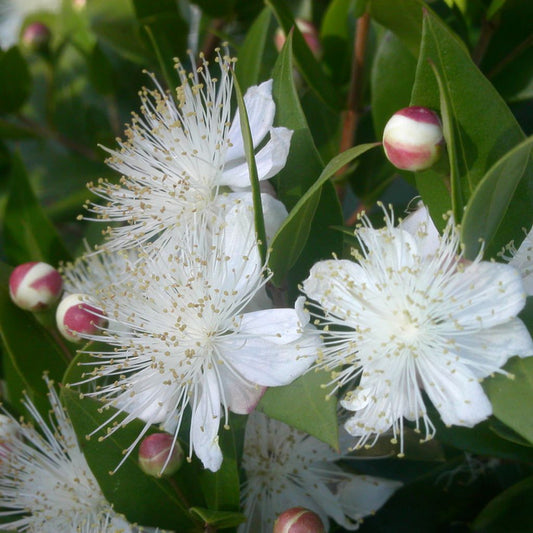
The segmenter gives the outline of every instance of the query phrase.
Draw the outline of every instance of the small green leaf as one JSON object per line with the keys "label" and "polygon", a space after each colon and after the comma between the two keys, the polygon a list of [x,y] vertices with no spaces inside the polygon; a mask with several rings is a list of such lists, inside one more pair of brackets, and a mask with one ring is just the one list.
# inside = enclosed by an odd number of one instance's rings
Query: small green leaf
{"label": "small green leaf", "polygon": [[[476,256],[480,248],[480,239],[484,244],[486,250],[492,242],[499,227],[503,224],[514,233],[514,237],[519,241],[522,226],[528,217],[531,225],[531,213],[526,211],[509,210],[510,205],[519,183],[523,180],[527,183],[533,183],[533,166],[531,162],[531,153],[533,146],[533,137],[530,137],[510,151],[494,164],[479,183],[468,203],[464,215],[461,228],[462,241],[465,246],[465,256],[471,259]],[[492,249],[497,251],[512,240],[508,234],[504,242],[494,242]]]}
{"label": "small green leaf", "polygon": [[[182,501],[166,478],[154,478],[143,473],[139,468],[135,454],[130,455],[116,473],[110,474],[124,458],[123,453],[144,429],[145,423],[139,420],[132,422],[105,438],[87,437],[94,430],[105,423],[116,411],[111,408],[103,410],[100,402],[87,397],[81,398],[79,393],[67,387],[62,388],[61,399],[68,412],[84,455],[107,500],[112,503],[117,511],[122,513],[132,522],[136,522],[145,526],[155,526],[182,531],[191,531],[194,525],[188,510],[188,502]],[[71,380],[67,374],[66,381]],[[116,423],[120,424],[120,416]],[[184,463],[183,468],[189,466]]]}
{"label": "small green leaf", "polygon": [[251,86],[258,83],[262,65],[262,60],[267,42],[268,31],[272,17],[271,10],[265,7],[250,28],[240,49],[235,71],[241,88],[244,91]]}
{"label": "small green leaf", "polygon": [[246,521],[246,517],[242,513],[219,511],[215,511],[198,507],[190,508],[190,512],[198,516],[205,525],[209,525],[216,528],[221,529],[238,526],[240,524]]}
{"label": "small green leaf", "polygon": [[0,78],[2,82],[0,85],[0,113],[9,113],[17,111],[26,101],[30,95],[31,87],[31,76],[26,62],[17,47],[13,47],[5,52],[0,49]]}
{"label": "small green leaf", "polygon": [[55,329],[47,330],[38,322],[34,314],[20,309],[12,303],[9,294],[8,287],[11,270],[7,265],[0,263],[0,333],[2,341],[4,358],[9,361],[7,365],[8,372],[7,379],[8,398],[15,407],[19,407],[20,394],[24,389],[29,396],[44,413],[50,409],[46,397],[48,389],[43,379],[44,372],[48,372],[49,377],[60,382],[72,356],[71,351],[61,339]]}
{"label": "small green leaf", "polygon": [[112,94],[116,87],[115,72],[111,63],[107,56],[102,49],[101,45],[97,42],[92,49],[88,61],[88,72],[91,83],[97,92],[104,95]]}
{"label": "small green leaf", "polygon": [[272,387],[268,389],[258,405],[258,410],[269,416],[307,433],[328,444],[338,451],[338,425],[336,409],[336,397],[325,399],[328,391],[323,386],[330,381],[330,375],[325,372],[309,372],[289,385],[281,387]]}
{"label": "small green leaf", "polygon": [[533,444],[533,419],[530,409],[521,409],[517,406],[522,405],[526,406],[533,405],[533,357],[521,358],[512,358],[503,368],[513,375],[513,379],[499,374],[484,381],[484,388],[493,406],[494,415],[517,433]]}
{"label": "small green leaf", "polygon": [[517,483],[501,493],[488,504],[475,519],[472,525],[472,530],[487,533],[525,532],[529,530],[531,523],[531,503],[533,500],[533,475]]}
{"label": "small green leaf", "polygon": [[23,263],[29,261],[42,261],[55,265],[62,261],[69,260],[70,256],[53,225],[46,216],[38,202],[32,189],[22,162],[18,154],[14,154],[12,158],[9,194],[5,209],[3,228],[5,243],[5,253],[13,264]]}
{"label": "small green leaf", "polygon": [[307,83],[327,105],[334,109],[339,109],[340,105],[340,101],[339,96],[330,81],[325,75],[320,65],[313,55],[301,33],[297,26],[289,8],[283,0],[265,0],[266,4],[271,7],[277,19],[280,26],[287,36],[292,30],[294,42],[294,52],[297,65]]}
{"label": "small green leaf", "polygon": [[252,190],[254,213],[255,227],[262,264],[266,264],[267,250],[267,245],[265,225],[262,206],[260,185],[255,160],[253,142],[246,108],[241,90],[238,81],[234,75],[234,86],[239,112],[240,124],[245,152]]}

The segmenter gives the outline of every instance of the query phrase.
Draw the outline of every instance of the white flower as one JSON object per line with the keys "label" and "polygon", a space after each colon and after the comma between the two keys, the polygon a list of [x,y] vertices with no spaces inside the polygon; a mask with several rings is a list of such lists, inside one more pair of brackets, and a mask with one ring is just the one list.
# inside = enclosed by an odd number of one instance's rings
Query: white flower
{"label": "white flower", "polygon": [[403,455],[403,418],[413,421],[419,431],[422,419],[426,440],[436,433],[427,413],[422,392],[426,393],[446,424],[471,427],[491,414],[492,408],[480,384],[483,378],[495,372],[505,373],[500,367],[513,355],[526,356],[533,354],[533,342],[524,324],[516,317],[524,305],[525,293],[518,271],[507,265],[476,260],[469,262],[461,258],[458,234],[452,222],[448,223],[443,235],[439,237],[425,209],[396,228],[387,214],[384,228],[375,230],[365,216],[356,232],[361,251],[352,251],[357,262],[336,259],[315,263],[302,289],[324,316],[316,320],[323,328],[324,350],[318,357],[317,367],[330,370],[336,387],[359,384],[340,401],[343,407],[355,413],[345,424],[347,431],[358,438],[357,446],[374,443],[380,435],[392,428],[395,441],[399,436]]}
{"label": "white flower", "polygon": [[[189,455],[196,454],[208,469],[215,471],[221,466],[222,456],[218,443],[218,432],[221,421],[227,424],[229,411],[248,414],[255,407],[266,387],[288,384],[305,372],[315,357],[320,340],[300,302],[296,309],[257,309],[255,298],[263,292],[267,278],[259,256],[253,226],[252,212],[237,205],[226,215],[225,226],[216,232],[206,231],[206,222],[200,222],[179,239],[176,250],[169,245],[158,254],[138,263],[127,281],[101,292],[99,302],[110,323],[98,338],[112,346],[110,353],[95,353],[94,371],[87,377],[87,381],[110,376],[92,394],[127,414],[124,424],[137,417],[150,424],[160,424],[161,428],[177,436],[185,412],[189,407],[192,413]],[[110,425],[110,433],[116,430],[112,416],[105,425]],[[128,450],[133,449],[142,434]]]}
{"label": "white flower", "polygon": [[334,462],[347,457],[338,454],[326,444],[281,422],[271,419],[256,411],[249,416],[246,428],[243,458],[243,467],[247,476],[242,491],[243,507],[247,520],[239,529],[239,533],[271,533],[275,518],[282,512],[293,507],[304,507],[319,515],[328,531],[329,517],[345,528],[351,530],[357,529],[361,519],[379,509],[400,486],[399,482],[345,472]]}
{"label": "white flower", "polygon": [[11,521],[2,523],[2,529],[48,533],[96,532],[123,533],[136,531],[123,516],[113,511],[112,505],[106,500],[79,447],[73,427],[61,405],[51,382],[47,381],[53,417],[46,422],[28,398],[23,402],[37,427],[31,424],[17,421],[10,415],[0,415],[0,509],[0,516],[5,520],[8,516]]}
{"label": "white flower", "polygon": [[23,22],[28,15],[42,11],[55,12],[59,11],[61,4],[61,0],[0,0],[0,48],[6,49],[17,43],[19,35]]}
{"label": "white flower", "polygon": [[[231,98],[233,93],[232,58],[220,55],[216,58],[220,72],[220,78],[213,78],[208,69],[208,62],[202,57],[203,64],[191,74],[187,74],[179,62],[176,67],[182,84],[177,90],[178,103],[154,81],[158,90],[143,89],[141,115],[134,115],[132,123],[126,131],[126,141],[119,141],[120,151],[108,150],[111,155],[108,164],[123,175],[119,184],[103,181],[88,185],[90,189],[105,201],[101,204],[88,204],[88,209],[97,215],[96,219],[107,223],[119,221],[122,225],[108,229],[108,248],[121,249],[140,243],[179,234],[198,212],[219,214],[222,204],[231,203],[232,192],[250,188],[250,183],[238,113],[231,121]],[[244,98],[255,148],[259,148],[255,156],[259,179],[264,180],[274,176],[284,167],[288,153],[292,131],[282,127],[272,128],[275,106],[272,96],[272,79],[248,90]]]}
{"label": "white flower", "polygon": [[533,226],[517,250],[513,245],[509,246],[511,257],[503,256],[509,260],[509,264],[518,269],[521,273],[525,289],[528,296],[533,296]]}

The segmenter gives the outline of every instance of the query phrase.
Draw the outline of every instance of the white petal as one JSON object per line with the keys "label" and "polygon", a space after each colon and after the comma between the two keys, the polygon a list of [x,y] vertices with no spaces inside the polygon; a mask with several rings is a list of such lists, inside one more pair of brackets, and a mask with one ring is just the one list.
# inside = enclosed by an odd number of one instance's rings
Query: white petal
{"label": "white petal", "polygon": [[428,358],[420,370],[420,379],[425,391],[435,407],[439,412],[444,423],[448,425],[457,425],[471,427],[490,416],[492,412],[492,407],[479,382],[473,374],[461,363],[450,358],[448,360],[441,358]]}
{"label": "white petal", "polygon": [[259,338],[248,338],[235,335],[225,343],[224,348],[223,358],[248,380],[263,386],[277,386],[289,384],[305,372],[316,358],[321,342],[315,330],[308,329],[297,341],[284,345],[271,343]]}
{"label": "white petal", "polygon": [[[263,140],[272,126],[275,114],[275,104],[272,98],[272,80],[268,80],[257,86],[253,86],[248,89],[244,96],[244,100],[253,141],[254,148]],[[243,158],[245,153],[242,138],[242,134],[240,126],[240,115],[238,110],[237,110],[228,133],[228,137],[232,145],[228,149],[226,153],[227,160],[230,161]]]}
{"label": "white petal", "polygon": [[479,328],[487,328],[504,323],[513,318],[518,314],[525,304],[525,293],[519,272],[508,265],[485,262],[471,264],[463,272],[459,272],[450,280],[450,284],[447,289],[457,301],[456,309],[450,313],[450,319],[457,323],[460,327]]}
{"label": "white petal", "polygon": [[416,237],[418,244],[418,251],[420,255],[425,256],[434,255],[440,244],[440,236],[438,230],[434,224],[426,206],[421,205],[417,209],[408,216],[400,223],[398,227]]}
{"label": "white petal", "polygon": [[287,344],[296,340],[302,336],[304,324],[302,324],[296,310],[294,309],[278,309],[280,308],[258,311],[245,314],[242,318],[239,329],[240,334],[247,336],[248,335],[259,337],[269,342],[276,344]]}
{"label": "white petal", "polygon": [[215,472],[220,468],[223,458],[221,450],[218,444],[218,433],[220,422],[220,400],[218,384],[215,374],[213,370],[207,370],[205,373],[203,386],[198,403],[193,409],[191,424],[191,439],[193,448],[195,453],[202,462],[205,468]]}
{"label": "white petal", "polygon": [[[267,143],[255,156],[257,171],[259,180],[265,180],[277,174],[285,165],[288,156],[292,131],[282,127],[270,129],[270,139]],[[236,189],[241,189],[250,187],[250,178],[247,163],[244,161],[235,160],[233,165],[227,163],[218,183]]]}
{"label": "white petal", "polygon": [[[337,316],[344,320],[349,324],[357,323],[359,318],[366,312],[365,300],[369,297],[371,289],[371,282],[363,269],[357,264],[348,260],[325,260],[317,263],[311,268],[310,275],[303,283],[303,292],[310,298],[318,302],[324,310]],[[360,287],[366,287],[362,291]]]}
{"label": "white petal", "polygon": [[[338,489],[339,500],[345,514],[355,521],[372,514],[382,507],[392,494],[402,486],[402,483],[370,476],[353,476],[351,480],[342,482]],[[344,527],[348,528],[349,523],[341,523]],[[356,529],[352,527],[349,529]]]}
{"label": "white petal", "polygon": [[456,352],[464,364],[468,366],[474,375],[479,378],[484,378],[503,366],[510,357],[515,356],[525,357],[533,355],[533,341],[526,327],[520,319],[516,318],[506,323],[483,330],[473,335],[457,338]]}
{"label": "white petal", "polygon": [[533,227],[527,235],[512,258],[510,259],[509,264],[518,269],[522,276],[525,290],[528,295],[533,296]]}
{"label": "white petal", "polygon": [[249,384],[238,378],[233,374],[223,365],[218,368],[223,387],[223,398],[227,407],[233,412],[239,414],[250,414],[255,408],[266,390],[266,388],[255,384]]}

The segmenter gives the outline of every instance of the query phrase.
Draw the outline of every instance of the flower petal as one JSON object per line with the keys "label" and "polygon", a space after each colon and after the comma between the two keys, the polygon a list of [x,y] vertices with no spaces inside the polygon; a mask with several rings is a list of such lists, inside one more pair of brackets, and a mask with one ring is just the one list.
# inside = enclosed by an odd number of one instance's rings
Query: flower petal
{"label": "flower petal", "polygon": [[222,384],[223,389],[222,393],[225,404],[232,412],[239,414],[248,414],[253,411],[266,391],[266,388],[255,384],[245,382],[242,378],[237,377],[222,364],[218,369]]}
{"label": "flower petal", "polygon": [[[275,104],[272,97],[272,80],[267,80],[259,85],[253,86],[248,89],[244,96],[244,100],[253,141],[254,149],[263,140],[272,126],[275,114]],[[242,159],[245,155],[240,124],[240,114],[238,109],[233,119],[228,135],[231,145],[226,152],[226,158],[228,162],[238,159]]]}
{"label": "flower petal", "polygon": [[191,442],[195,453],[203,463],[204,467],[214,472],[220,468],[223,458],[221,450],[218,444],[218,433],[220,422],[220,415],[221,411],[220,402],[219,388],[216,376],[213,370],[205,370],[203,385],[197,405],[193,405],[193,410],[191,424]]}
{"label": "flower petal", "polygon": [[239,329],[240,335],[249,336],[260,337],[266,341],[276,344],[282,345],[290,343],[296,340],[302,336],[305,324],[302,324],[301,319],[296,309],[281,309],[268,309],[245,314],[241,320]]}
{"label": "flower petal", "polygon": [[467,328],[487,328],[507,322],[516,316],[524,306],[526,297],[520,274],[517,270],[508,265],[486,262],[472,263],[465,268],[464,272],[459,272],[451,278],[447,291],[451,298],[455,298],[457,302],[456,309],[451,312],[449,318],[454,321],[458,329]]}
{"label": "flower petal", "polygon": [[440,246],[440,235],[432,219],[426,206],[421,204],[418,208],[403,220],[399,224],[398,228],[408,232],[416,238],[418,243],[418,253],[423,256],[427,256],[434,255]]}
{"label": "flower petal", "polygon": [[[265,180],[277,174],[285,165],[288,156],[292,131],[286,128],[279,127],[270,129],[270,139],[266,145],[255,155],[255,159],[257,170],[259,180]],[[227,163],[222,174],[219,179],[219,184],[227,186],[236,189],[250,188],[250,178],[247,164],[245,160],[234,160],[233,165]]]}
{"label": "flower petal", "polygon": [[428,358],[424,361],[423,370],[419,365],[420,373],[420,379],[424,389],[435,407],[439,412],[444,423],[448,425],[456,425],[472,427],[492,414],[492,406],[478,380],[467,367],[453,358],[446,359],[442,358]]}

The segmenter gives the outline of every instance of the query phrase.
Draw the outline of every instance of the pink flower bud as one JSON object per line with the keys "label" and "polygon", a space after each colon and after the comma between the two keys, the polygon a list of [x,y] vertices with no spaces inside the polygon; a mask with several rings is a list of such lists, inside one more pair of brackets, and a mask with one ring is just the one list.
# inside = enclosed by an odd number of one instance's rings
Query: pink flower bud
{"label": "pink flower bud", "polygon": [[[315,26],[311,23],[303,19],[296,19],[296,24],[301,33],[314,56],[318,59],[322,54],[322,48],[318,32]],[[281,28],[278,28],[274,37],[274,43],[278,52],[282,49],[286,40],[286,36],[284,32]]]}
{"label": "pink flower bud", "polygon": [[423,107],[414,106],[402,109],[394,114],[386,124],[383,135],[383,145],[387,157],[394,166],[400,169],[414,171],[426,169],[433,165],[440,156],[444,142],[441,122],[439,116],[433,111]]}
{"label": "pink flower bud", "polygon": [[302,507],[294,507],[280,514],[274,524],[273,533],[325,533],[325,529],[321,520],[317,514],[309,510]]}
{"label": "pink flower bud", "polygon": [[94,335],[100,333],[100,328],[106,324],[106,319],[102,316],[102,312],[94,303],[88,295],[80,294],[72,294],[63,299],[58,306],[56,313],[56,320],[57,326],[61,334],[68,340],[72,342],[78,342],[82,340],[83,335]]}
{"label": "pink flower bud", "polygon": [[22,42],[30,49],[36,51],[45,51],[49,45],[51,38],[51,33],[49,28],[45,24],[38,22],[33,22],[24,29],[22,36]]}
{"label": "pink flower bud", "polygon": [[32,311],[38,311],[43,310],[51,306],[59,297],[62,291],[62,279],[58,271],[48,264],[41,262],[29,262],[17,266],[12,272],[9,281],[9,290],[12,301],[19,307],[25,310]]}
{"label": "pink flower bud", "polygon": [[154,477],[170,476],[176,472],[181,466],[184,458],[184,453],[178,441],[173,444],[173,436],[167,433],[154,433],[145,438],[141,443],[139,449],[139,464],[144,473]]}

